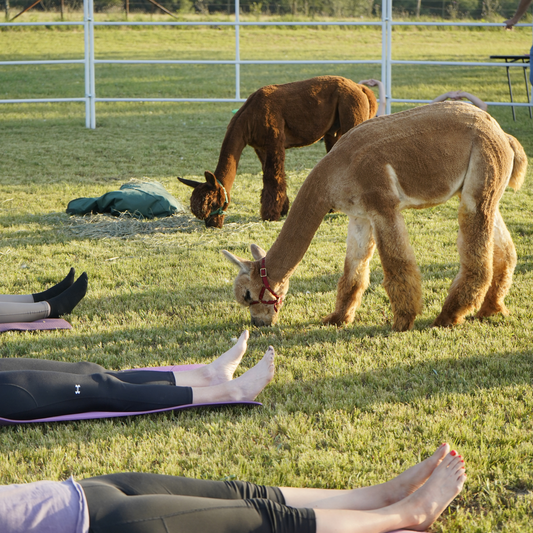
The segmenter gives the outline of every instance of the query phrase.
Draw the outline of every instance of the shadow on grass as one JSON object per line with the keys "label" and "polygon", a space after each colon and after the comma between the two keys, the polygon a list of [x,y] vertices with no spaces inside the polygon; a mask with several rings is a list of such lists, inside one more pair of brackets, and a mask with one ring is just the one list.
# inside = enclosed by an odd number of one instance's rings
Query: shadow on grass
{"label": "shadow on grass", "polygon": [[[530,386],[533,376],[533,363],[531,350],[522,352],[510,352],[463,358],[443,358],[420,362],[407,361],[385,368],[333,377],[327,377],[304,381],[295,380],[290,383],[272,385],[276,390],[270,407],[281,401],[285,409],[291,412],[306,410],[311,413],[325,409],[351,411],[358,409],[362,411],[373,411],[375,406],[386,403],[399,404],[411,404],[426,400],[442,397],[446,409],[453,410],[453,402],[452,395],[462,395],[476,397],[486,391],[513,386]],[[521,392],[517,391],[514,402],[528,404]],[[434,402],[424,407],[429,412],[440,408]]]}

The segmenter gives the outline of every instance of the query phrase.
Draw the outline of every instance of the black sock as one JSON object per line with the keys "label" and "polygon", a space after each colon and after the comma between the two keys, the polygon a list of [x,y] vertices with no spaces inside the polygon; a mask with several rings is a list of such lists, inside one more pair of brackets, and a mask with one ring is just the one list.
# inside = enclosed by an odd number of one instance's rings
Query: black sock
{"label": "black sock", "polygon": [[60,295],[48,300],[51,309],[49,318],[57,318],[63,315],[71,313],[77,304],[82,300],[86,293],[88,284],[88,275],[84,272],[72,286],[60,294]]}
{"label": "black sock", "polygon": [[48,300],[57,296],[70,287],[71,287],[74,281],[75,272],[74,268],[71,268],[68,274],[62,281],[50,288],[42,292],[38,293],[32,295],[35,302],[39,302]]}

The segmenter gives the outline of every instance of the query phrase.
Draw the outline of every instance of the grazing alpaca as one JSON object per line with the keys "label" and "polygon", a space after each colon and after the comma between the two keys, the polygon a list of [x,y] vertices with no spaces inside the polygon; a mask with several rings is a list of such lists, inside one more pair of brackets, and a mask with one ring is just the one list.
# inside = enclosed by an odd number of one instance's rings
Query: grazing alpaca
{"label": "grazing alpaca", "polygon": [[270,325],[275,323],[292,275],[305,253],[324,216],[333,208],[349,215],[347,247],[343,276],[339,280],[335,311],[323,319],[326,324],[351,323],[369,282],[369,264],[376,245],[380,254],[384,275],[384,285],[390,299],[394,317],[393,328],[399,331],[411,329],[422,307],[421,280],[401,210],[408,208],[424,208],[441,204],[457,194],[460,198],[458,247],[460,256],[460,268],[434,326],[449,326],[461,323],[468,312],[479,307],[476,317],[481,318],[498,313],[507,314],[504,298],[510,287],[516,260],[515,247],[497,206],[507,184],[517,191],[523,182],[527,165],[527,158],[519,142],[505,133],[490,115],[468,104],[456,103],[438,103],[370,120],[351,130],[314,168],[300,189],[280,234],[268,253],[252,244],[252,253],[256,261],[245,261],[224,250],[223,254],[240,268],[234,287],[237,302],[249,307],[253,325]]}
{"label": "grazing alpaca", "polygon": [[377,101],[371,90],[350,80],[335,76],[324,76],[282,85],[269,85],[258,90],[249,97],[230,122],[222,145],[218,163],[215,173],[205,172],[206,183],[178,178],[181,182],[194,188],[191,198],[191,210],[198,219],[205,220],[206,226],[222,227],[241,153],[247,144],[253,147],[262,165],[264,187],[261,194],[261,216],[263,220],[278,220],[289,211],[289,200],[287,196],[284,165],[285,149],[310,145],[323,138],[328,152],[343,134],[356,125],[374,116],[377,110]]}

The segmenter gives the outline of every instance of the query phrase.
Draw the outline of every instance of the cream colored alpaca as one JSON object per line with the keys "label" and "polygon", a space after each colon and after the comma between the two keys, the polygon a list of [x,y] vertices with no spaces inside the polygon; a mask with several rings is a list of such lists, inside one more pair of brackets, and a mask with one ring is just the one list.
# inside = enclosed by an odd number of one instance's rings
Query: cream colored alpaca
{"label": "cream colored alpaca", "polygon": [[237,302],[249,307],[253,325],[270,325],[275,323],[292,274],[303,257],[324,216],[332,209],[344,212],[349,216],[347,250],[343,274],[339,281],[335,311],[323,319],[326,324],[351,323],[369,282],[369,263],[377,245],[384,273],[384,285],[390,299],[394,317],[393,328],[401,332],[412,328],[416,316],[422,309],[421,279],[401,210],[408,208],[418,209],[442,204],[455,195],[460,196],[458,246],[460,257],[460,267],[441,312],[434,322],[434,326],[449,326],[461,323],[467,313],[479,307],[476,317],[481,318],[498,313],[509,314],[503,302],[511,284],[516,260],[515,248],[498,208],[499,201],[507,185],[517,190],[523,182],[528,160],[518,140],[505,133],[490,115],[468,104],[443,102],[369,120],[350,130],[314,168],[300,189],[279,236],[267,254],[254,244],[251,248],[255,261],[243,260],[224,250],[224,254],[241,269],[234,285]]}

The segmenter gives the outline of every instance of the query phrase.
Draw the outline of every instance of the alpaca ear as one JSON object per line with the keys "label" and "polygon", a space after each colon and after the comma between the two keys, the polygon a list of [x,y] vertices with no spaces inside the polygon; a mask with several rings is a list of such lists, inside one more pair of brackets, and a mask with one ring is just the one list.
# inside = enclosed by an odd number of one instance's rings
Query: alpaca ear
{"label": "alpaca ear", "polygon": [[177,177],[178,180],[182,183],[190,187],[195,188],[202,184],[202,182],[199,182],[182,178],[181,177]]}
{"label": "alpaca ear", "polygon": [[251,244],[250,247],[252,255],[255,260],[260,260],[266,256],[266,251],[259,246],[255,244]]}
{"label": "alpaca ear", "polygon": [[221,251],[226,258],[231,262],[237,266],[240,270],[246,272],[244,273],[249,273],[250,271],[250,261],[240,258],[236,256],[230,252],[226,250],[221,250]]}
{"label": "alpaca ear", "polygon": [[214,189],[216,188],[216,184],[217,180],[215,176],[212,172],[208,171],[205,171],[204,175],[206,179],[206,182]]}

